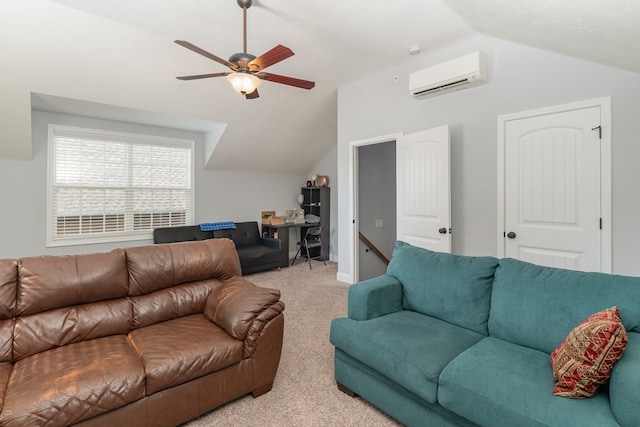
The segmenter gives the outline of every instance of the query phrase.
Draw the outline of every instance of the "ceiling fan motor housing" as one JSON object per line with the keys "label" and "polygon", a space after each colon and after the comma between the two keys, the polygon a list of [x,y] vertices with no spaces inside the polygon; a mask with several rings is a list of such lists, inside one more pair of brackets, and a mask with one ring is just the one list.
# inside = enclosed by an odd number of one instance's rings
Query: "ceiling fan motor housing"
{"label": "ceiling fan motor housing", "polygon": [[251,7],[252,3],[252,0],[237,0],[237,4],[242,8],[247,8]]}
{"label": "ceiling fan motor housing", "polygon": [[257,71],[257,69],[251,69],[253,68],[257,68],[257,66],[251,67],[250,62],[257,58],[253,55],[248,53],[239,52],[241,53],[235,53],[229,57],[229,62],[238,66],[238,71]]}

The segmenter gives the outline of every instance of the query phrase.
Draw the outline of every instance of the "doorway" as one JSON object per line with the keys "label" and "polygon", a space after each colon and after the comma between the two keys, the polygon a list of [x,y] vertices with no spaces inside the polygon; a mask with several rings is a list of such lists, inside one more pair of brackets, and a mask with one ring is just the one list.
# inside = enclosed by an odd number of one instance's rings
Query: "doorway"
{"label": "doorway", "polygon": [[[373,257],[360,244],[360,227],[386,228],[384,235],[390,252],[386,257],[391,258],[393,248],[392,244],[397,240],[402,240],[417,246],[437,251],[451,252],[450,192],[450,142],[449,129],[447,125],[406,135],[397,134],[350,143],[349,175],[350,203],[349,208],[353,225],[351,239],[353,254],[351,258],[352,283],[363,280],[366,275],[385,272],[387,268],[368,271],[368,266],[363,269],[360,264]],[[395,180],[395,195],[391,196],[392,190],[383,192],[380,188],[366,189],[367,182],[361,190],[362,182],[368,178],[360,178],[360,171],[368,171],[371,176],[384,172],[388,180]],[[369,205],[360,194],[363,190],[370,193],[372,199],[380,199],[387,209],[378,211],[381,215],[361,212]],[[365,164],[368,154],[382,149],[389,153],[390,147],[395,147],[395,156],[386,154],[384,159],[373,165]],[[396,213],[392,225],[384,217],[392,207]],[[371,147],[379,144],[392,144],[381,148]],[[361,250],[366,252],[361,258]]]}
{"label": "doorway", "polygon": [[383,259],[377,255],[372,246],[376,247],[388,260],[392,256],[396,234],[396,140],[357,147],[358,180],[357,199],[357,222],[359,235],[357,252],[358,260],[358,277],[360,281],[379,276],[386,272],[387,265]]}
{"label": "doorway", "polygon": [[586,271],[611,272],[610,109],[610,98],[599,99],[499,117],[499,195],[499,240],[498,254],[541,265]]}

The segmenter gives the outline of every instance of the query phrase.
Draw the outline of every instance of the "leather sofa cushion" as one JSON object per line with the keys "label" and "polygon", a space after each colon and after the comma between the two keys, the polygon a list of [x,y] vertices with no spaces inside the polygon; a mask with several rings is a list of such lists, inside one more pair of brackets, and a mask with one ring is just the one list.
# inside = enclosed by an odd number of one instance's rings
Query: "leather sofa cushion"
{"label": "leather sofa cushion", "polygon": [[243,342],[232,338],[220,328],[208,320],[202,314],[198,314],[156,324],[135,330],[129,334],[129,340],[143,360],[146,374],[146,391],[147,395],[175,386],[235,364],[242,360]]}
{"label": "leather sofa cushion", "polygon": [[237,279],[232,283],[213,291],[207,300],[204,312],[205,317],[219,326],[235,339],[244,340],[251,325],[257,315],[280,300],[280,290],[258,287],[241,279]]}
{"label": "leather sofa cushion", "polygon": [[0,363],[9,363],[13,361],[13,336],[14,332],[15,320],[13,319],[6,319],[4,320],[0,320]]}
{"label": "leather sofa cushion", "polygon": [[7,388],[7,393],[0,419],[0,424],[4,426],[32,426],[44,424],[54,426],[70,425],[120,407],[144,397],[145,378],[143,365],[129,344],[126,335],[117,335],[73,344],[33,355],[15,363]]}
{"label": "leather sofa cushion", "polygon": [[126,335],[133,327],[131,301],[127,298],[112,300],[56,309],[28,316],[17,317],[15,321],[13,352],[13,360],[16,361],[28,356],[57,347],[76,342],[114,335]]}
{"label": "leather sofa cushion", "polygon": [[134,328],[139,328],[180,317],[203,312],[207,298],[214,289],[224,285],[224,282],[217,279],[210,279],[202,281],[184,284],[161,290],[149,294],[131,298],[133,306],[133,316]]}
{"label": "leather sofa cushion", "polygon": [[551,426],[596,426],[600,427],[619,426],[612,412],[606,393],[600,393],[591,398],[582,400],[568,399],[551,395],[554,385],[549,358],[549,354],[490,337],[484,339],[454,359],[442,372],[439,383],[438,400],[442,406],[480,425],[494,425],[528,427]]}
{"label": "leather sofa cushion", "polygon": [[381,374],[404,387],[430,403],[436,403],[438,377],[446,365],[459,354],[482,339],[483,335],[413,311],[401,311],[364,321],[358,321],[346,318],[334,319],[331,324],[330,342],[348,355],[374,369]]}
{"label": "leather sofa cushion", "polygon": [[487,325],[491,300],[491,290],[495,271],[498,265],[498,259],[491,257],[474,257],[435,252],[413,246],[405,242],[395,242],[393,257],[387,269],[387,275],[396,278],[403,286],[403,308],[421,313],[487,335]]}
{"label": "leather sofa cushion", "polygon": [[13,361],[12,356],[13,336],[15,309],[17,280],[18,278],[18,264],[17,260],[11,259],[0,260],[0,363],[9,363]]}
{"label": "leather sofa cushion", "polygon": [[146,294],[185,283],[215,278],[222,280],[226,280],[241,274],[240,263],[232,241],[225,239],[210,239],[205,241],[176,243],[168,245],[154,245],[128,248],[126,253],[129,267],[129,290],[130,296],[137,296]]}
{"label": "leather sofa cushion", "polygon": [[13,369],[13,364],[4,364],[0,366],[0,408],[4,407],[4,400],[6,397],[6,391],[10,376]]}
{"label": "leather sofa cushion", "polygon": [[18,275],[17,260],[11,259],[2,259],[0,262],[0,319],[9,319],[15,316],[16,288]]}
{"label": "leather sofa cushion", "polygon": [[127,262],[124,250],[118,249],[111,252],[70,256],[48,256],[21,258],[18,269],[20,278],[17,288],[17,304],[16,315],[28,315],[58,308],[93,302],[126,297],[128,289]]}

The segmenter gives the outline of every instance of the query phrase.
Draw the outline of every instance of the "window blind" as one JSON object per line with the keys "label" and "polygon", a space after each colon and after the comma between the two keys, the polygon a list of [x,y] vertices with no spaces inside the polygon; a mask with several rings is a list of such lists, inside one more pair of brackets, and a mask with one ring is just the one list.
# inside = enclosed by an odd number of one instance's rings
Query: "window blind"
{"label": "window blind", "polygon": [[73,244],[77,242],[115,241],[140,238],[150,238],[153,228],[192,224],[193,198],[192,175],[193,141],[177,140],[94,130],[52,126],[50,130],[49,153],[50,168],[49,181],[49,242],[53,244]]}

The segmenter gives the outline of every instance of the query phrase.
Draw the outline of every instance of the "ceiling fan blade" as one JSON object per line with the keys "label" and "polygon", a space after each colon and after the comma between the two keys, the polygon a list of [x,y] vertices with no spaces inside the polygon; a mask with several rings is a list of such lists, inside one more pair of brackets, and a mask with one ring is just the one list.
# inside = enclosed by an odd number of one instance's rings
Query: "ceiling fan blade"
{"label": "ceiling fan blade", "polygon": [[217,77],[225,76],[231,74],[230,72],[218,72],[220,73],[202,74],[198,75],[180,76],[176,77],[177,79],[182,80],[190,80],[201,79]]}
{"label": "ceiling fan blade", "polygon": [[223,65],[230,67],[233,65],[228,61],[215,55],[200,48],[187,41],[181,40],[175,40],[175,43],[180,45],[199,54],[215,61]]}
{"label": "ceiling fan blade", "polygon": [[281,45],[277,45],[272,49],[251,61],[249,65],[256,65],[259,67],[258,70],[262,70],[283,60],[294,55],[293,51],[287,47]]}
{"label": "ceiling fan blade", "polygon": [[294,78],[275,74],[269,73],[264,73],[256,75],[265,80],[287,85],[293,86],[309,90],[315,87],[315,82]]}
{"label": "ceiling fan blade", "polygon": [[246,94],[245,93],[245,98],[248,99],[255,99],[259,97],[259,94],[257,89],[256,88],[253,92]]}

